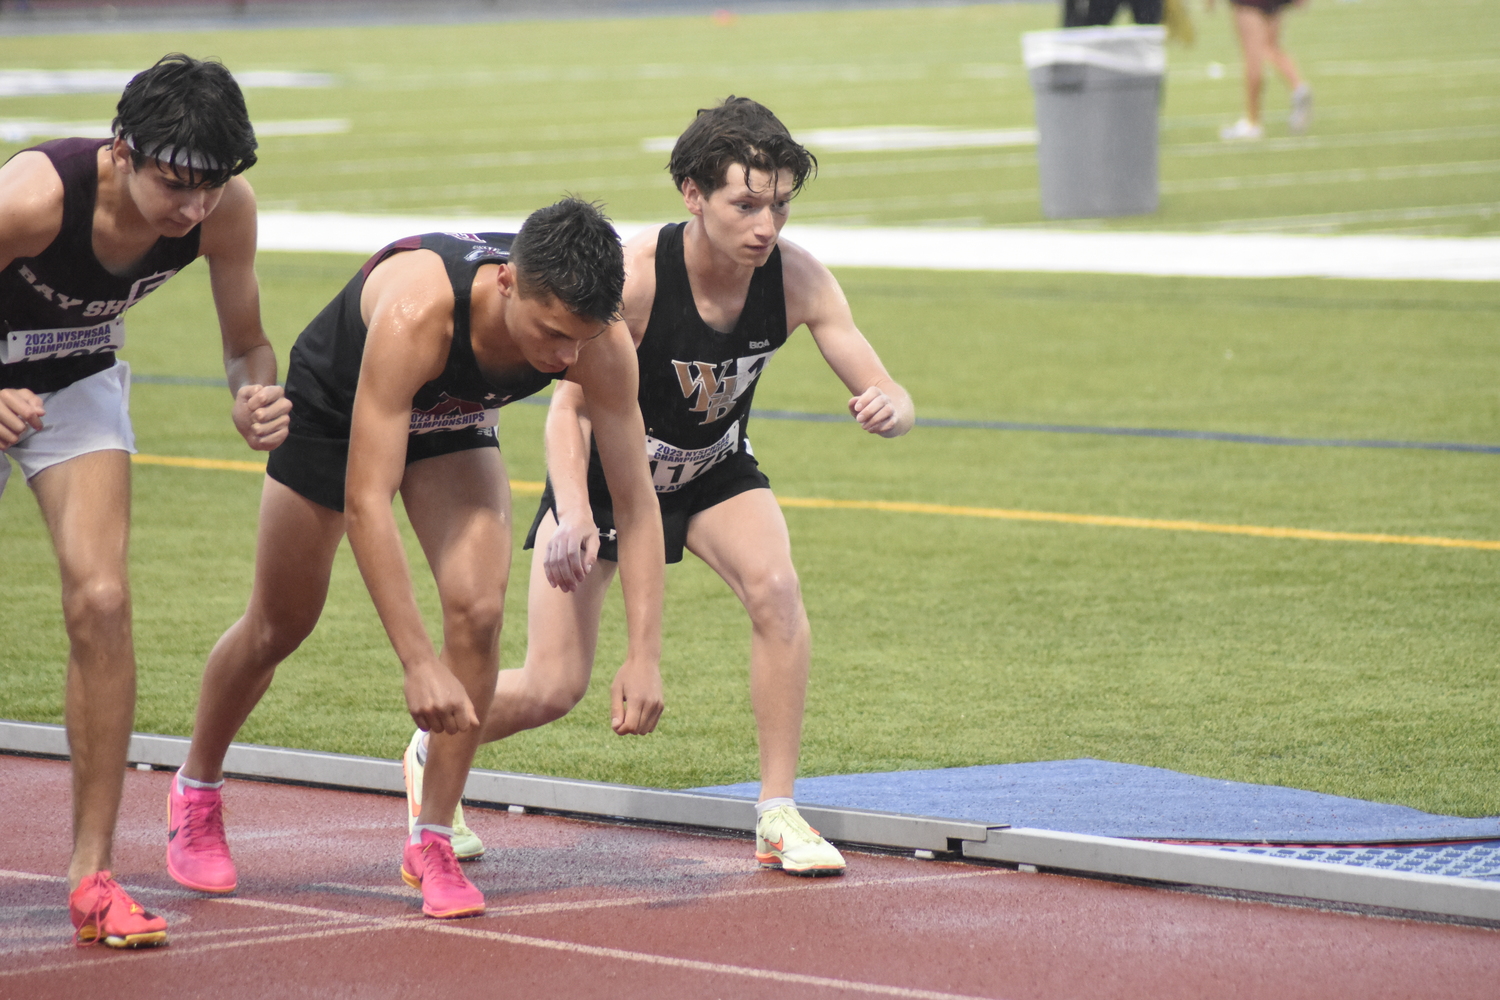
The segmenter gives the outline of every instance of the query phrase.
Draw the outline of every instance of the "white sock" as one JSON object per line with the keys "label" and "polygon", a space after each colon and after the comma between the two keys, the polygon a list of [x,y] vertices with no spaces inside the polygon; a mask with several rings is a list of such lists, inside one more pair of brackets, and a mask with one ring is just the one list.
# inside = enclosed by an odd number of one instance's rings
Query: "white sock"
{"label": "white sock", "polygon": [[175,777],[177,784],[177,790],[180,794],[187,787],[198,789],[216,790],[221,788],[224,784],[224,779],[214,782],[204,782],[186,777],[179,769]]}
{"label": "white sock", "polygon": [[417,824],[412,831],[410,844],[420,844],[422,831],[428,830],[451,841],[454,831],[452,827],[429,824]]}
{"label": "white sock", "polygon": [[425,732],[418,742],[415,755],[419,766],[425,767],[428,751],[428,736]]}
{"label": "white sock", "polygon": [[785,806],[791,807],[795,807],[795,802],[793,798],[787,797],[777,797],[760,801],[756,805],[756,812],[758,818],[773,809]]}

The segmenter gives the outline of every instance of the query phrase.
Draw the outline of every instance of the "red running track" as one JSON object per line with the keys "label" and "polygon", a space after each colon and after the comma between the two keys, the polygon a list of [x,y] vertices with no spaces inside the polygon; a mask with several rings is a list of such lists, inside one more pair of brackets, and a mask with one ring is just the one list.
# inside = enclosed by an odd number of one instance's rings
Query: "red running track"
{"label": "red running track", "polygon": [[170,946],[134,952],[70,946],[64,887],[68,823],[67,764],[0,755],[0,934],[0,998],[352,997],[721,998],[983,997],[1010,1000],[1097,998],[1492,998],[1500,994],[1500,931],[1278,906],[1070,877],[880,855],[851,854],[848,876],[804,880],[757,868],[749,841],[475,809],[467,817],[491,851],[466,870],[488,898],[485,917],[438,922],[421,916],[419,895],[399,881],[404,804],[390,797],[240,781],[227,786],[227,823],[241,878],[237,895],[214,899],[175,886],[163,868],[166,773],[129,772],[116,852],[116,871],[136,899],[170,919]]}

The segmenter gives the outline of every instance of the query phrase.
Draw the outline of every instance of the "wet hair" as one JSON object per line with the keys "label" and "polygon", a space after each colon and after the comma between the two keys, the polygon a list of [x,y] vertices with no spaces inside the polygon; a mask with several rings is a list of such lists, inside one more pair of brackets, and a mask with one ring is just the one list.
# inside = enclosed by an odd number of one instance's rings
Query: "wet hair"
{"label": "wet hair", "polygon": [[148,158],[160,161],[179,178],[195,185],[221,186],[256,163],[257,144],[241,90],[229,71],[218,61],[201,61],[180,53],[171,53],[131,79],[121,96],[112,125],[113,134],[129,143],[134,165],[140,169]]}
{"label": "wet hair", "polygon": [[519,292],[527,298],[560,300],[573,314],[607,324],[618,316],[624,285],[623,250],[618,235],[597,204],[571,197],[531,213],[514,239],[510,251],[510,261],[515,267]]}
{"label": "wet hair", "polygon": [[688,179],[692,179],[706,197],[724,184],[727,167],[738,165],[745,169],[747,187],[751,168],[774,174],[784,167],[792,172],[793,182],[790,195],[795,197],[811,174],[816,175],[817,161],[814,155],[794,140],[785,125],[767,108],[751,99],[731,95],[715,107],[699,110],[694,120],[676,141],[667,166],[680,192]]}

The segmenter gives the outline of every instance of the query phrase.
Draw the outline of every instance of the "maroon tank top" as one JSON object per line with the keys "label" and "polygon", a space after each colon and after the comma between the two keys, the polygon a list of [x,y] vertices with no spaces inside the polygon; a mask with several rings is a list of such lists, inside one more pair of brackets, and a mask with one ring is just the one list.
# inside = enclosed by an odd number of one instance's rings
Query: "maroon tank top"
{"label": "maroon tank top", "polygon": [[182,237],[160,237],[128,274],[116,275],[105,269],[93,252],[92,230],[98,182],[97,153],[109,140],[67,137],[31,147],[48,155],[64,186],[62,226],[56,238],[39,256],[15,259],[0,272],[0,359],[0,388],[27,388],[39,393],[54,391],[115,364],[109,326],[128,308],[197,257],[201,226]]}

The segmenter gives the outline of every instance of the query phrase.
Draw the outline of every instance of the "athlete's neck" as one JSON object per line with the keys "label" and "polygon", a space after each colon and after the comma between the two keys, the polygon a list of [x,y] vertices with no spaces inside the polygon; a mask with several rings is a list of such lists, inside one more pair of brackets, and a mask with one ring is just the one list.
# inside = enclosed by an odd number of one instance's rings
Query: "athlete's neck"
{"label": "athlete's neck", "polygon": [[105,270],[118,275],[130,273],[160,237],[140,211],[129,191],[124,173],[117,168],[109,146],[102,146],[97,154],[98,177],[92,226],[92,245],[96,257]]}
{"label": "athlete's neck", "polygon": [[498,264],[484,264],[477,269],[470,290],[470,310],[469,321],[471,346],[476,360],[484,370],[499,372],[528,366],[523,354],[515,342],[507,325],[504,307],[504,299],[497,284]]}
{"label": "athlete's neck", "polygon": [[685,225],[683,234],[685,266],[695,305],[703,321],[712,328],[722,333],[732,332],[744,307],[757,266],[743,263],[714,243],[700,217],[695,216]]}

